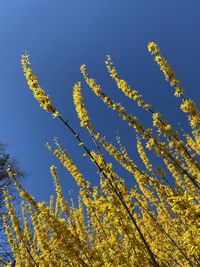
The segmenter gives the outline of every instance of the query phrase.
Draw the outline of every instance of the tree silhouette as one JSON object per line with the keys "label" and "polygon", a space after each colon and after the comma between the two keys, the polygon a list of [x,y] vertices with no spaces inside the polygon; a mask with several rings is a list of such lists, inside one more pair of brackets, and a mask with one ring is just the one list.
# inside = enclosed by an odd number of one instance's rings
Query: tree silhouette
{"label": "tree silhouette", "polygon": [[[6,189],[13,197],[14,200],[15,198],[15,203],[17,203],[17,191],[15,186],[14,185],[14,181],[19,180],[19,177],[23,176],[22,175],[22,171],[20,171],[16,159],[12,158],[5,150],[5,145],[1,143],[0,146],[0,262],[4,264],[10,262],[14,263],[14,259],[13,254],[11,250],[7,241],[7,239],[4,233],[3,218],[3,217],[7,212],[6,208],[5,207],[5,196],[3,192]],[[11,178],[8,173],[7,169],[10,165],[15,172],[15,177]]]}

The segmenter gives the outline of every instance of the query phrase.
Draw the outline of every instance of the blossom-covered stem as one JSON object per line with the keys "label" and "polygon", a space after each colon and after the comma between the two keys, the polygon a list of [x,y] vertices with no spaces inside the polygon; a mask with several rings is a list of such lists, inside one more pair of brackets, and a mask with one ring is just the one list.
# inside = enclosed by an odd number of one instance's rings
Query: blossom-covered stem
{"label": "blossom-covered stem", "polygon": [[29,56],[26,52],[22,57],[21,62],[25,77],[26,77],[27,83],[30,89],[33,93],[34,97],[40,104],[40,105],[46,112],[51,113],[54,118],[59,117],[59,112],[57,111],[50,98],[44,91],[40,85],[37,77],[33,72],[30,66]]}

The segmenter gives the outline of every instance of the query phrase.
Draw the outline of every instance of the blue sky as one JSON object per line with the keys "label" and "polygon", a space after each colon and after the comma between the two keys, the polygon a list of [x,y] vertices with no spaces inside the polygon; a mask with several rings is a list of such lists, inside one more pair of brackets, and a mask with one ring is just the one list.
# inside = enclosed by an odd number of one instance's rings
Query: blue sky
{"label": "blue sky", "polygon": [[[178,108],[179,100],[173,98],[173,91],[163,77],[146,48],[148,42],[153,41],[157,43],[161,49],[162,53],[169,61],[186,90],[186,96],[193,98],[198,105],[200,98],[199,62],[200,56],[200,37],[199,32],[200,18],[199,14],[200,4],[199,0],[189,1],[170,0],[166,1],[129,0],[125,1],[107,0],[96,1],[88,0],[61,0],[57,1],[47,0],[23,0],[13,1],[0,1],[0,90],[1,94],[0,117],[1,124],[0,141],[8,145],[8,151],[17,158],[21,166],[27,173],[25,187],[39,200],[48,200],[49,195],[53,193],[53,185],[49,170],[51,164],[57,165],[61,181],[66,192],[72,188],[77,192],[73,179],[45,147],[46,140],[52,141],[54,136],[58,136],[64,147],[68,150],[80,169],[94,184],[98,183],[95,168],[85,159],[81,159],[82,152],[68,131],[59,123],[41,109],[28,88],[20,64],[20,56],[26,49],[29,53],[33,69],[40,78],[40,83],[65,118],[69,120],[76,130],[80,132],[84,140],[90,141],[85,130],[79,128],[79,122],[76,116],[72,98],[72,89],[75,82],[83,81],[79,69],[80,65],[84,63],[88,66],[88,71],[103,87],[104,91],[118,101],[124,104],[131,113],[140,115],[142,122],[149,123],[150,117],[146,114],[140,113],[136,105],[124,97],[117,89],[107,73],[104,62],[106,54],[110,54],[121,76],[125,79],[144,96],[145,100],[153,105],[154,109],[160,111],[164,116],[175,125],[179,122],[187,129],[187,124]],[[109,141],[115,142],[116,129],[118,128],[123,143],[127,145],[130,153],[137,162],[138,158],[135,149],[135,135],[118,116],[110,111],[95,97],[87,86],[83,83],[83,94],[93,122],[99,132],[107,136]],[[116,166],[117,170],[126,178],[128,185],[133,185],[133,179]]]}

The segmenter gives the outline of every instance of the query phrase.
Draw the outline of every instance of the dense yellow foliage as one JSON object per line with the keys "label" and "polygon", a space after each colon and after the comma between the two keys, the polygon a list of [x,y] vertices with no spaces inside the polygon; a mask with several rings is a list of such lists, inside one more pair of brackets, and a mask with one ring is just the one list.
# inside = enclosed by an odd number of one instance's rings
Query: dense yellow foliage
{"label": "dense yellow foliage", "polygon": [[[192,100],[185,98],[183,89],[166,59],[161,54],[157,44],[150,42],[147,49],[155,56],[155,60],[166,79],[175,90],[174,96],[181,98],[180,109],[187,114],[191,130],[191,135],[180,136],[167,121],[162,119],[160,114],[152,109],[151,104],[145,103],[141,95],[119,76],[110,56],[107,56],[106,65],[110,75],[114,80],[118,88],[129,98],[136,102],[138,106],[151,113],[153,128],[147,128],[139,122],[139,119],[126,111],[125,107],[110,98],[87,72],[85,64],[80,68],[85,81],[94,93],[111,109],[119,114],[137,134],[137,149],[145,169],[140,169],[130,156],[118,137],[119,149],[107,141],[105,137],[95,130],[88,114],[81,91],[81,82],[76,83],[73,92],[74,103],[81,126],[86,128],[93,139],[96,149],[91,151],[71,126],[61,115],[53,105],[50,99],[39,85],[38,78],[33,74],[27,54],[22,57],[22,65],[28,84],[40,106],[62,122],[74,136],[92,163],[96,165],[99,174],[100,182],[99,188],[92,186],[79,170],[67,152],[55,138],[54,145],[47,144],[48,149],[53,153],[74,178],[80,189],[78,207],[73,202],[70,206],[63,196],[62,189],[55,166],[51,166],[50,171],[53,177],[56,193],[56,199],[51,198],[50,204],[43,202],[37,202],[19,183],[15,183],[23,200],[21,206],[23,216],[19,219],[11,197],[5,189],[6,205],[8,212],[4,217],[5,231],[16,261],[16,266],[72,266],[108,267],[127,266],[143,267],[154,266],[170,266],[191,267],[200,266],[200,207],[199,203],[200,175],[200,167],[197,160],[200,153],[200,111]],[[135,178],[136,186],[132,188],[127,188],[124,180],[115,172],[112,163],[106,162],[100,145],[128,172]],[[164,162],[162,166],[156,168],[149,158],[149,150]],[[11,168],[7,169],[11,178],[15,175]]]}

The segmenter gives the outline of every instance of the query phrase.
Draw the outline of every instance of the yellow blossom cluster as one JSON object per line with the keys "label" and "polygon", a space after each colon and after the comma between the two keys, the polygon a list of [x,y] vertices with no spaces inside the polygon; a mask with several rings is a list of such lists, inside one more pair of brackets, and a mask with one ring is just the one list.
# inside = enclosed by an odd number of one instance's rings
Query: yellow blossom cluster
{"label": "yellow blossom cluster", "polygon": [[149,160],[149,158],[147,156],[143,147],[140,139],[138,139],[137,142],[137,149],[141,159],[143,162],[146,168],[149,172],[153,172],[153,167]]}
{"label": "yellow blossom cluster", "polygon": [[52,113],[53,117],[59,117],[59,114],[48,95],[47,95],[39,84],[39,82],[37,76],[33,73],[31,68],[28,54],[27,53],[23,55],[22,56],[21,62],[25,77],[27,81],[27,83],[29,87],[33,93],[35,99],[39,102],[41,107],[47,112]]}
{"label": "yellow blossom cluster", "polygon": [[179,97],[183,95],[184,91],[180,84],[180,83],[179,79],[178,81],[173,70],[167,61],[160,53],[160,51],[158,47],[154,42],[150,42],[148,45],[148,51],[155,55],[155,62],[157,63],[164,75],[166,80],[169,81],[171,86],[175,87],[175,91],[174,96],[175,96]]}
{"label": "yellow blossom cluster", "polygon": [[75,84],[73,92],[74,106],[75,104],[77,114],[81,122],[81,126],[86,126],[90,128],[88,129],[92,129],[92,125],[90,124],[90,120],[87,111],[82,103],[83,103],[83,101],[81,93],[81,84],[80,82],[76,84]]}

